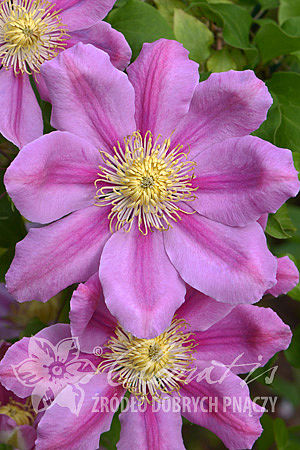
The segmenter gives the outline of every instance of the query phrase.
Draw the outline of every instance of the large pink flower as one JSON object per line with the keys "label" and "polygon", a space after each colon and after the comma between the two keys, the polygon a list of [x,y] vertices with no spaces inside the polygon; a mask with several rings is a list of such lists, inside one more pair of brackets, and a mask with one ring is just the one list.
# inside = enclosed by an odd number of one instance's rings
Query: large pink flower
{"label": "large pink flower", "polygon": [[276,283],[276,260],[268,250],[262,228],[256,221],[263,214],[276,211],[283,202],[298,192],[299,183],[290,152],[248,134],[257,128],[265,118],[272,101],[266,87],[251,71],[214,74],[206,81],[198,84],[198,65],[188,59],[187,51],[178,42],[161,40],[151,44],[145,44],[139,57],[128,69],[128,76],[114,68],[106,54],[92,46],[80,44],[62,53],[53,60],[44,64],[42,70],[53,106],[52,125],[59,130],[44,136],[26,146],[7,170],[5,181],[8,192],[22,214],[30,220],[50,225],[29,231],[28,235],[16,248],[16,256],[7,275],[7,287],[19,301],[38,299],[44,301],[70,284],[88,279],[100,267],[100,277],[108,307],[126,329],[141,337],[151,337],[163,331],[184,299],[185,282],[219,301],[235,304],[255,302]]}
{"label": "large pink flower", "polygon": [[[112,417],[127,389],[141,401],[146,398],[152,403],[143,402],[142,407],[129,408],[120,414],[121,432],[118,448],[124,450],[135,448],[141,450],[184,449],[181,433],[181,414],[190,421],[210,429],[220,437],[229,449],[250,449],[262,430],[259,419],[264,409],[251,402],[248,387],[236,374],[245,373],[267,362],[271,356],[289,345],[291,334],[289,329],[272,310],[249,305],[232,306],[220,303],[189,288],[185,304],[179,308],[172,324],[159,336],[153,339],[138,339],[117,325],[116,321],[106,307],[97,274],[85,284],[80,286],[74,294],[71,305],[71,322],[72,334],[79,337],[81,351],[92,352],[103,350],[99,369],[104,372],[96,374],[84,387],[85,397],[78,416],[56,404],[46,411],[38,426],[37,450],[62,448],[75,450],[84,448],[90,450],[98,449],[99,435],[110,428]],[[163,405],[155,400],[160,396],[164,398]],[[64,390],[56,398],[64,397]],[[51,327],[44,331],[50,334]],[[6,379],[8,385],[14,384]]]}
{"label": "large pink flower", "polygon": [[43,99],[48,100],[47,89],[39,73],[40,67],[42,63],[54,57],[66,48],[73,46],[78,42],[90,43],[107,52],[110,56],[112,62],[117,68],[124,69],[129,63],[131,56],[131,51],[123,35],[102,20],[114,5],[115,0],[5,0],[0,3],[0,67],[3,66],[0,72],[0,132],[20,148],[43,134],[43,124],[41,112],[29,79],[29,73],[34,73],[38,88]]}

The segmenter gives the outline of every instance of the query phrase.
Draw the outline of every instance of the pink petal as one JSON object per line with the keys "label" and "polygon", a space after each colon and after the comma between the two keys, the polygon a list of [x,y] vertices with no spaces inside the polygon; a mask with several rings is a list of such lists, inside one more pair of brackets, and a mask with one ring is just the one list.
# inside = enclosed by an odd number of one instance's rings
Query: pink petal
{"label": "pink petal", "polygon": [[265,230],[267,225],[268,219],[268,214],[266,213],[267,214],[263,214],[257,221],[261,226],[263,229],[264,230]]}
{"label": "pink petal", "polygon": [[277,272],[276,276],[277,282],[272,288],[266,291],[276,297],[283,294],[287,294],[291,290],[298,284],[299,280],[299,272],[297,268],[291,259],[287,256],[276,259],[278,262]]}
{"label": "pink petal", "polygon": [[[8,389],[14,391],[15,394],[22,398],[25,398],[31,395],[34,383],[21,383],[16,377],[13,367],[20,366],[25,362],[26,362],[28,370],[28,380],[30,380],[30,374],[33,381],[41,380],[45,378],[45,369],[43,366],[45,362],[48,364],[53,361],[54,355],[50,356],[46,352],[46,345],[48,342],[48,350],[51,346],[51,354],[54,346],[61,340],[67,337],[70,337],[70,329],[69,325],[63,324],[56,324],[56,325],[46,328],[37,333],[33,339],[25,337],[11,346],[7,351],[0,363],[0,382]],[[44,343],[45,352],[44,352],[37,348],[34,344],[36,340]],[[34,369],[31,370],[33,366],[33,361],[30,368],[28,360],[34,361],[33,357],[35,360]],[[23,369],[27,369],[25,365]],[[47,384],[48,377],[46,381]]]}
{"label": "pink petal", "polygon": [[86,28],[98,22],[104,18],[112,8],[116,0],[50,0],[56,6],[55,10],[61,10],[60,15],[63,24],[66,25],[68,31],[79,30],[77,29]]}
{"label": "pink petal", "polygon": [[[193,376],[196,378],[188,384],[181,388],[180,392],[187,405],[182,404],[182,415],[192,422],[209,429],[219,437],[229,450],[251,449],[256,439],[260,436],[262,429],[259,421],[264,409],[252,402],[249,396],[249,390],[242,380],[231,372],[223,365],[212,366],[211,362],[199,361],[195,362],[196,371]],[[240,412],[238,407],[233,407],[234,401],[238,403],[240,400],[242,407]],[[209,413],[209,400],[204,398],[211,398],[211,403],[211,410]],[[190,407],[188,407],[187,399],[191,400]],[[245,405],[249,405],[250,411],[245,408]],[[216,406],[212,405],[214,401]],[[208,376],[206,376],[208,370]]]}
{"label": "pink petal", "polygon": [[69,133],[57,131],[46,135],[27,145],[12,163],[6,172],[5,177],[6,187],[16,206],[27,219],[34,222],[46,223],[57,219],[71,212],[94,204],[96,191],[94,182],[97,178],[98,168],[101,161],[100,155],[96,148],[87,141]]}
{"label": "pink petal", "polygon": [[[36,442],[36,450],[58,450],[62,449],[67,450],[95,450],[99,445],[100,434],[110,429],[111,421],[115,411],[110,409],[110,400],[114,396],[114,404],[118,409],[118,405],[125,392],[123,388],[109,386],[107,382],[107,374],[98,374],[93,376],[89,383],[84,386],[84,401],[78,416],[66,408],[62,408],[56,404],[46,411],[39,424],[38,429],[38,438]],[[101,398],[108,400],[108,406],[106,411],[105,405],[101,407]],[[60,396],[64,395],[63,390],[58,396],[56,400],[60,402]],[[97,406],[97,397],[100,400]]]}
{"label": "pink petal", "polygon": [[276,260],[267,248],[266,239],[262,229],[256,222],[242,228],[233,228],[207,219],[197,214],[182,215],[182,221],[174,224],[173,228],[164,233],[164,240],[167,253],[172,263],[186,283],[209,296],[219,301],[232,304],[243,303],[252,303],[258,301],[268,289],[274,285],[276,272]]}
{"label": "pink petal", "polygon": [[101,353],[102,351],[101,347],[113,333],[117,325],[115,318],[111,315],[105,303],[99,279],[98,271],[84,284],[80,284],[73,294],[71,301],[70,322],[72,335],[78,337],[81,350],[88,353],[94,352],[96,347],[96,352]]}
{"label": "pink petal", "polygon": [[40,72],[38,72],[33,75],[35,80],[36,86],[39,92],[41,99],[45,101],[50,102],[49,93],[44,79]]}
{"label": "pink petal", "polygon": [[279,148],[256,137],[248,136],[241,138],[228,139],[224,142],[216,144],[202,152],[196,157],[195,178],[192,184],[198,188],[195,194],[197,198],[192,202],[191,206],[204,216],[231,226],[242,226],[258,219],[262,214],[274,212],[289,198],[297,195],[300,185],[297,172],[294,167],[292,153],[288,150]]}
{"label": "pink petal", "polygon": [[200,83],[196,89],[192,100],[189,112],[177,127],[172,140],[174,145],[180,144],[188,147],[192,156],[196,156],[200,151],[218,142],[222,142],[226,139],[233,137],[245,136],[257,129],[266,118],[268,110],[272,103],[272,99],[264,83],[255,76],[254,72],[249,70],[236,72],[231,70],[223,73],[214,73],[205,81]]}
{"label": "pink petal", "polygon": [[175,41],[170,41],[161,39],[153,43],[148,43],[144,44],[141,52],[136,61],[128,67],[129,79],[134,86],[136,97],[136,116],[137,127],[143,134],[149,130],[157,137],[160,133],[165,138],[169,137],[182,117],[187,113],[192,96],[199,79],[198,70],[198,66],[195,62],[188,60],[188,53],[181,44]]}
{"label": "pink petal", "polygon": [[30,84],[28,74],[15,76],[13,70],[8,70],[2,69],[0,72],[0,101],[1,105],[0,112],[0,131],[4,137],[11,141],[20,148],[43,134],[43,124],[41,111],[33,91]]}
{"label": "pink petal", "polygon": [[135,131],[134,112],[134,91],[125,74],[114,67],[111,63],[107,54],[91,45],[78,44],[62,52],[55,58],[43,64],[41,71],[45,79],[52,105],[52,125],[59,130],[68,131],[87,139],[102,150],[111,151],[118,140],[122,141],[124,137]]}
{"label": "pink petal", "polygon": [[185,286],[167,257],[164,249],[162,232],[156,231],[145,236],[138,231],[137,227],[132,227],[131,231],[127,233],[121,230],[113,234],[105,245],[100,264],[100,278],[106,303],[110,311],[118,320],[124,328],[138,337],[151,338],[163,332],[170,324],[176,310],[184,300]]}
{"label": "pink petal", "polygon": [[[173,412],[172,410],[165,412],[158,406],[157,411],[152,408],[158,405],[154,403],[147,406],[145,412],[139,410],[139,408],[144,410],[144,404],[142,408],[136,401],[136,405],[134,406],[134,410],[130,409],[121,413],[119,417],[121,424],[121,429],[120,440],[117,445],[118,450],[132,450],[133,448],[137,450],[185,450],[181,433],[182,421],[181,416],[179,412]],[[131,396],[130,400],[134,399]]]}
{"label": "pink petal", "polygon": [[39,337],[32,336],[29,341],[28,350],[28,354],[29,358],[35,361],[42,361],[40,360],[46,361],[48,365],[56,361],[56,349],[49,340]]}
{"label": "pink petal", "polygon": [[[6,389],[11,390],[17,395],[22,398],[25,398],[31,395],[33,389],[35,384],[41,381],[43,377],[36,371],[37,364],[32,371],[33,366],[32,364],[26,375],[26,366],[24,366],[24,375],[18,373],[18,379],[16,376],[16,372],[12,368],[28,358],[28,338],[23,338],[22,340],[12,346],[13,350],[13,353],[7,352],[0,364],[0,381],[2,385],[6,387]],[[32,384],[29,383],[32,379]],[[30,380],[30,374],[32,375]]]}
{"label": "pink petal", "polygon": [[257,307],[252,305],[239,305],[223,319],[204,332],[198,332],[193,335],[198,345],[195,356],[199,359],[208,361],[215,360],[219,361],[228,366],[235,364],[231,369],[234,373],[246,373],[258,367],[263,367],[276,352],[284,350],[289,346],[292,335],[289,327],[283,323],[276,313],[270,308]]}
{"label": "pink petal", "polygon": [[31,450],[34,448],[35,442],[37,436],[36,429],[32,426],[24,425],[20,425],[22,426],[18,426],[18,438],[19,450]]}
{"label": "pink petal", "polygon": [[183,319],[187,322],[191,330],[196,331],[204,331],[219,321],[228,314],[234,307],[234,305],[219,302],[205,295],[189,286],[187,286],[187,292],[185,297],[185,301],[176,312],[176,318]]}
{"label": "pink petal", "polygon": [[77,30],[70,33],[70,38],[67,42],[68,46],[70,47],[80,42],[84,44],[91,44],[100,49],[108,53],[111,62],[117,69],[124,70],[129,64],[131,57],[131,50],[123,34],[112,28],[110,24],[102,21],[88,28]]}
{"label": "pink petal", "polygon": [[73,361],[78,359],[80,352],[78,341],[77,337],[67,337],[59,342],[55,350],[56,354],[56,359],[54,360],[59,361],[65,363],[71,364]]}
{"label": "pink petal", "polygon": [[100,257],[103,246],[109,236],[107,216],[107,208],[93,206],[74,213],[54,223],[42,228],[31,228],[26,238],[17,244],[15,257],[6,276],[7,288],[19,301],[37,300],[46,301],[66,287],[74,283],[85,281],[98,270]]}

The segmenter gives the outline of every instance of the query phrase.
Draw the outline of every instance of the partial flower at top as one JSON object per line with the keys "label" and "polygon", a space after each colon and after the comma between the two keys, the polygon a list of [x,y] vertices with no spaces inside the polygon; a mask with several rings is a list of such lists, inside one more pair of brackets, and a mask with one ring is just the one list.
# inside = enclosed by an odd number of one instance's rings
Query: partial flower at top
{"label": "partial flower at top", "polygon": [[151,44],[145,44],[138,58],[128,69],[128,76],[114,68],[105,53],[92,46],[80,44],[65,51],[52,61],[44,63],[42,70],[52,103],[52,125],[59,130],[39,138],[24,148],[6,172],[5,181],[8,192],[23,215],[32,221],[53,224],[37,229],[31,229],[27,237],[17,245],[15,258],[7,275],[7,287],[20,302],[34,298],[44,301],[68,285],[88,279],[98,269],[108,307],[124,328],[136,336],[146,338],[160,334],[169,324],[175,311],[184,300],[185,282],[219,301],[232,304],[256,302],[275,285],[277,261],[268,250],[263,230],[257,221],[263,214],[276,211],[289,197],[298,194],[299,182],[290,150],[282,149],[249,134],[265,119],[272,100],[264,84],[252,71],[212,74],[207,81],[198,84],[198,65],[188,59],[188,52],[176,41],[161,40]]}
{"label": "partial flower at top", "polygon": [[29,74],[34,75],[38,89],[43,99],[48,100],[48,93],[43,81],[39,74],[41,66],[44,62],[56,57],[60,52],[72,46],[78,42],[91,43],[109,54],[112,62],[117,68],[124,69],[130,61],[131,51],[123,35],[114,29],[107,23],[102,21],[114,4],[116,0],[77,0],[70,2],[66,0],[5,0],[0,3],[0,65],[2,69],[0,73],[0,100],[1,104],[0,119],[0,132],[15,144],[20,147],[42,135],[43,127],[41,112],[29,80]]}

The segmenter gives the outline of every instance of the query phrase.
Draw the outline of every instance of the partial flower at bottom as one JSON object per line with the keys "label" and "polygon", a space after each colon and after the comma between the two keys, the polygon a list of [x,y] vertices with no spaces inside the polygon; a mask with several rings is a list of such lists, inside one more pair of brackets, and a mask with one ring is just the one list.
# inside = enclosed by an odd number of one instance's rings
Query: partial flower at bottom
{"label": "partial flower at bottom", "polygon": [[[288,347],[291,337],[290,330],[272,310],[249,305],[233,306],[220,303],[188,287],[185,303],[176,312],[171,324],[159,335],[150,339],[138,338],[120,326],[106,307],[98,278],[96,274],[85,284],[80,285],[74,294],[71,303],[71,329],[81,349],[80,359],[91,358],[97,368],[94,373],[83,376],[81,383],[84,393],[84,398],[79,411],[72,411],[65,402],[69,397],[69,390],[67,386],[60,391],[51,407],[46,410],[38,426],[36,450],[55,449],[78,450],[83,448],[93,450],[98,448],[100,435],[109,429],[112,418],[126,392],[130,393],[137,406],[120,413],[121,433],[118,448],[124,450],[135,448],[142,450],[184,449],[181,433],[181,414],[190,421],[209,429],[219,436],[229,449],[250,449],[262,430],[259,419],[264,409],[251,401],[247,384],[237,376],[266,363],[275,353]],[[12,388],[20,395],[26,395],[24,389],[9,367],[26,357],[22,341],[10,349],[0,367],[0,378],[4,385]],[[53,341],[70,335],[69,325],[57,325],[43,330],[43,337]],[[235,400],[243,405],[242,410],[233,408]],[[162,406],[169,398],[172,406],[166,410]],[[210,398],[216,406],[210,410]]]}

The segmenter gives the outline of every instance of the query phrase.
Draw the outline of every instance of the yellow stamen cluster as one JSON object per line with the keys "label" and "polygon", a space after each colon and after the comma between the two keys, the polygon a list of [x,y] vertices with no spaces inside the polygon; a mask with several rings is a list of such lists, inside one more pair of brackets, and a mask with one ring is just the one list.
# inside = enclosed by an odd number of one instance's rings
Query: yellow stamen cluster
{"label": "yellow stamen cluster", "polygon": [[99,178],[95,182],[96,187],[100,186],[96,194],[96,206],[112,206],[109,216],[111,232],[124,228],[127,232],[131,229],[134,219],[137,218],[138,228],[144,234],[154,230],[167,230],[171,225],[171,221],[177,221],[180,217],[179,212],[188,213],[180,208],[177,203],[183,201],[190,201],[194,199],[192,184],[194,163],[187,160],[187,155],[182,152],[182,145],[170,150],[171,140],[166,138],[161,145],[159,142],[160,136],[153,142],[152,134],[148,131],[144,138],[138,131],[124,139],[124,150],[119,142],[115,148],[113,157],[106,152],[101,151],[102,158],[105,166],[100,166]]}
{"label": "yellow stamen cluster", "polygon": [[33,425],[34,419],[34,414],[33,409],[31,405],[30,399],[24,403],[18,402],[15,400],[11,399],[9,403],[0,407],[0,414],[5,414],[11,418],[15,421],[17,425]]}
{"label": "yellow stamen cluster", "polygon": [[61,22],[59,15],[59,11],[55,11],[53,5],[46,0],[4,0],[0,5],[0,60],[2,65],[7,69],[13,68],[15,74],[38,72],[41,66],[44,62],[53,58],[58,54],[59,50],[65,47],[67,35],[65,26]]}
{"label": "yellow stamen cluster", "polygon": [[192,355],[195,346],[192,334],[186,332],[187,323],[182,319],[180,320],[174,320],[169,328],[163,333],[157,337],[152,339],[143,339],[137,338],[130,333],[125,331],[120,327],[115,330],[116,337],[112,337],[107,346],[107,350],[102,356],[103,360],[98,367],[98,371],[109,371],[109,376],[112,381],[121,385],[132,393],[142,402],[146,401],[149,403],[153,400],[159,401],[164,393],[170,393],[174,391],[178,391],[181,385],[187,383],[186,379],[191,370],[190,365],[193,360]]}

